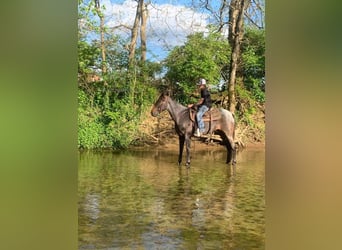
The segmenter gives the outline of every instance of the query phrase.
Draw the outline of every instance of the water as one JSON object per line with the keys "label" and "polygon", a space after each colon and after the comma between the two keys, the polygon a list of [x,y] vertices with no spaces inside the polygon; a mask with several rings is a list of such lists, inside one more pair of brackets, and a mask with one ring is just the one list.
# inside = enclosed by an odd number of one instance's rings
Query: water
{"label": "water", "polygon": [[265,163],[264,150],[247,150],[240,152],[237,158],[238,162],[236,168],[225,165],[226,154],[225,150],[207,150],[194,152],[190,170],[183,166],[179,168],[177,164],[177,152],[150,151],[108,152],[95,153],[91,152],[84,152],[79,154],[79,249],[238,249],[265,249],[265,243],[265,180],[264,171]]}

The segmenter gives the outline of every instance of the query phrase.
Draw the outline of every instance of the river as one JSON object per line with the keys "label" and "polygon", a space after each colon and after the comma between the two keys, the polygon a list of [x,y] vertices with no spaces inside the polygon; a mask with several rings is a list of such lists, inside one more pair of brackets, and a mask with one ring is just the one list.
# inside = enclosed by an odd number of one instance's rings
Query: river
{"label": "river", "polygon": [[177,167],[177,152],[171,152],[155,150],[147,150],[108,152],[94,152],[88,151],[79,153],[78,187],[79,201],[78,209],[79,219],[79,249],[238,249],[265,249],[265,149],[246,149],[238,154],[236,167],[225,165],[226,153],[222,146],[222,150],[200,150],[193,152],[191,166],[188,170],[185,166]]}

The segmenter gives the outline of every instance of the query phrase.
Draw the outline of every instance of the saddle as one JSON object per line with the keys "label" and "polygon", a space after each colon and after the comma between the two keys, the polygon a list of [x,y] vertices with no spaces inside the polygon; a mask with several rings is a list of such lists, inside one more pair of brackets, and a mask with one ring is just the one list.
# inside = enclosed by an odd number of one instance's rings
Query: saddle
{"label": "saddle", "polygon": [[[206,112],[205,112],[202,118],[203,121],[206,122],[210,122],[221,119],[221,113],[218,108],[211,108]],[[189,108],[190,119],[194,122],[198,123],[197,122],[196,116],[197,110],[193,109],[194,108]]]}

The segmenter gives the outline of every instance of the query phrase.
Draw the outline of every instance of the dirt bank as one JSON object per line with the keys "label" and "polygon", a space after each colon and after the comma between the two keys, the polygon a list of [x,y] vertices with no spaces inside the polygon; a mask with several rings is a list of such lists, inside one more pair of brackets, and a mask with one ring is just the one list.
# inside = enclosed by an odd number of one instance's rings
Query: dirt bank
{"label": "dirt bank", "polygon": [[[140,136],[137,138],[132,146],[135,149],[155,148],[159,150],[178,151],[179,149],[178,137],[174,128],[174,123],[168,112],[162,112],[159,117],[155,118],[148,113],[145,114],[146,119],[142,123],[139,128]],[[264,113],[260,112],[253,116],[253,126],[246,124],[242,121],[241,123],[237,123],[236,134],[236,142],[239,142],[241,148],[243,145],[245,148],[254,149],[260,149],[265,147],[265,118]],[[205,138],[194,138],[193,136],[191,148],[195,147],[197,149],[206,149],[209,147],[215,150],[220,150],[224,148],[219,141],[214,140],[210,141]]]}

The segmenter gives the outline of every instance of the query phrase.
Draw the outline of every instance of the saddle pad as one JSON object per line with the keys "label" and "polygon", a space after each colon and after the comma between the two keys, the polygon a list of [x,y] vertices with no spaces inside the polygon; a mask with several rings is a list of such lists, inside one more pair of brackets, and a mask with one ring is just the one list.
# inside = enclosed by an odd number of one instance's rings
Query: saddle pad
{"label": "saddle pad", "polygon": [[[221,118],[221,113],[218,108],[213,108],[211,109],[205,113],[204,114],[202,118],[203,120],[204,121],[217,120]],[[211,113],[211,118],[210,116]]]}
{"label": "saddle pad", "polygon": [[[218,108],[212,108],[204,114],[202,118],[204,122],[205,121],[217,120],[221,119],[221,113]],[[196,112],[192,109],[190,109],[190,119],[193,121],[195,121],[195,116]]]}

